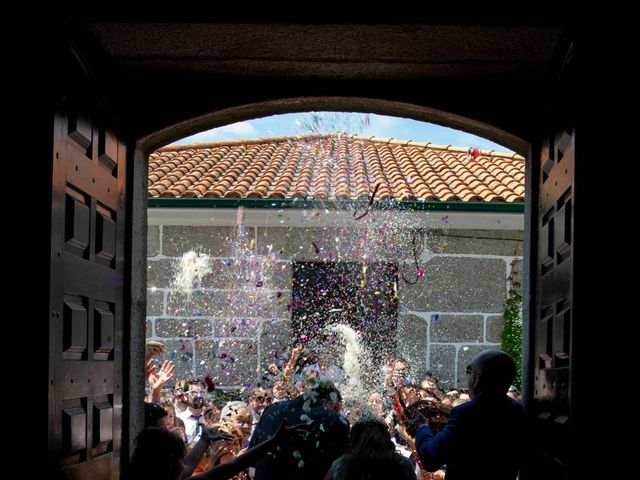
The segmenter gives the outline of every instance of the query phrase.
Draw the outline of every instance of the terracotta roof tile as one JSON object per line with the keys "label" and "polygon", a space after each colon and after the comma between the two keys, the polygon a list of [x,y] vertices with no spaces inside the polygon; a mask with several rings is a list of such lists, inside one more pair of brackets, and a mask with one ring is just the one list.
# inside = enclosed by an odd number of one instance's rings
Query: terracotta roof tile
{"label": "terracotta roof tile", "polygon": [[375,199],[481,202],[524,202],[524,158],[514,153],[483,151],[475,159],[468,155],[468,148],[404,140],[341,134],[267,138],[165,147],[151,154],[149,161],[149,197],[206,198],[302,198],[362,200],[368,198],[376,184],[380,184]]}

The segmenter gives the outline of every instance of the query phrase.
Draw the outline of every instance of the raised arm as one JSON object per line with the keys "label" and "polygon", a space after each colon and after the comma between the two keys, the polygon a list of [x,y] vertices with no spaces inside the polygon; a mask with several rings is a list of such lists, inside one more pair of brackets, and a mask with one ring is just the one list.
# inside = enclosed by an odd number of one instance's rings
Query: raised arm
{"label": "raised arm", "polygon": [[284,368],[283,375],[292,385],[293,383],[293,377],[294,369],[298,360],[298,359],[304,350],[304,347],[301,345],[297,345],[293,350],[290,358]]}
{"label": "raised arm", "polygon": [[165,360],[156,376],[155,376],[153,384],[150,384],[151,396],[151,401],[154,403],[160,403],[161,397],[161,392],[162,388],[166,385],[173,376],[173,371],[175,367],[174,363],[169,360]]}
{"label": "raised arm", "polygon": [[[183,461],[185,466],[180,478],[182,480],[189,477],[198,464],[207,448],[211,443],[223,440],[233,440],[233,436],[213,428],[209,428],[204,430],[200,438],[189,452],[185,456]],[[195,479],[200,477],[191,477]]]}
{"label": "raised arm", "polygon": [[163,343],[156,341],[147,341],[145,351],[145,362],[147,362],[153,358],[153,357],[158,356],[164,351],[165,347]]}
{"label": "raised arm", "polygon": [[305,424],[296,425],[291,427],[286,427],[286,420],[283,420],[275,434],[270,438],[249,449],[226,463],[216,466],[212,469],[190,478],[189,480],[226,480],[241,472],[247,468],[252,466],[272,449],[284,440],[300,433],[304,432]]}
{"label": "raised arm", "polygon": [[443,430],[440,431],[437,436],[433,434],[427,423],[423,423],[418,429],[416,434],[415,441],[418,453],[421,460],[426,469],[432,471],[436,470],[450,460],[451,454],[456,440],[460,438],[461,432],[460,419],[454,409],[450,415],[447,423]]}

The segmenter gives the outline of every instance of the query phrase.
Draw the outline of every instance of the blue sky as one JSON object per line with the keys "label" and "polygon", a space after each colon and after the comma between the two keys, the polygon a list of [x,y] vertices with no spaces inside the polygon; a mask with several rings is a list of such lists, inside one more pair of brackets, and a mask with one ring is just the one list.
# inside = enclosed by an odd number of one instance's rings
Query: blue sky
{"label": "blue sky", "polygon": [[402,118],[371,114],[332,112],[307,112],[277,115],[235,123],[186,137],[174,143],[179,144],[278,136],[341,131],[353,134],[389,137],[400,140],[428,141],[438,144],[459,146],[501,151],[512,151],[507,148],[485,139],[469,133],[425,122]]}

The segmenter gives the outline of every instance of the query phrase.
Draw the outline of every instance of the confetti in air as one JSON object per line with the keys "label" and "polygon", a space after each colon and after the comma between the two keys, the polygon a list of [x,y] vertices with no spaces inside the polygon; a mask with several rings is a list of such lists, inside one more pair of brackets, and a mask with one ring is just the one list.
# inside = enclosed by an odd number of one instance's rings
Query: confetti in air
{"label": "confetti in air", "polygon": [[207,386],[207,392],[213,392],[216,388],[215,384],[211,375],[210,374],[206,376],[205,377],[205,382]]}
{"label": "confetti in air", "polygon": [[[175,324],[175,330],[163,337],[173,342],[171,356],[185,373],[191,370],[206,382],[208,391],[222,392],[256,380],[272,360],[282,369],[290,357],[293,345],[300,345],[305,351],[296,375],[313,362],[320,363],[321,373],[337,382],[352,421],[360,415],[358,405],[383,384],[385,359],[396,352],[408,357],[415,354],[395,339],[401,304],[407,294],[416,295],[430,288],[429,275],[437,272],[445,245],[429,237],[431,225],[441,228],[450,227],[449,217],[408,208],[395,200],[394,186],[379,172],[364,169],[367,152],[358,148],[342,150],[344,141],[336,134],[327,136],[322,145],[315,141],[293,141],[289,147],[296,150],[297,168],[306,171],[319,190],[326,189],[324,196],[295,198],[296,208],[284,210],[279,199],[270,199],[268,205],[273,208],[269,225],[256,224],[254,212],[245,218],[246,207],[238,207],[235,225],[212,229],[211,246],[203,238],[203,251],[217,252],[214,257],[195,251],[183,254],[170,288],[183,295],[199,289],[188,301],[165,295],[165,313],[171,318],[157,325]],[[338,183],[319,181],[334,178],[358,178],[351,186],[353,193],[339,193]],[[410,184],[420,173],[401,166],[399,174]],[[327,118],[314,116],[312,128],[320,129]],[[335,265],[335,271],[321,271],[319,265]],[[171,242],[180,243],[180,233]],[[433,314],[432,320],[439,321],[439,314]],[[185,234],[185,244],[193,241]]]}
{"label": "confetti in air", "polygon": [[205,254],[188,251],[181,257],[178,268],[176,270],[172,283],[171,288],[185,295],[190,296],[193,289],[198,287],[201,283],[203,278],[207,275],[211,273],[212,269],[211,264],[211,257]]}

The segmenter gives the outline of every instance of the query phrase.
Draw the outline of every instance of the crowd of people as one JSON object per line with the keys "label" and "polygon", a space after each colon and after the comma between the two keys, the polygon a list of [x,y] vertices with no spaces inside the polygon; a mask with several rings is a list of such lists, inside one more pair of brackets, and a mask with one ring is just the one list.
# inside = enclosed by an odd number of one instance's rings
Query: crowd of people
{"label": "crowd of people", "polygon": [[524,430],[524,418],[518,392],[511,385],[515,372],[515,363],[505,352],[487,349],[475,357],[467,368],[469,390],[442,391],[437,378],[428,374],[419,381],[411,379],[409,363],[398,356],[390,360],[383,384],[361,399],[344,399],[330,375],[337,370],[322,362],[306,369],[299,361],[305,350],[302,345],[293,348],[283,365],[270,365],[265,375],[246,392],[245,398],[220,403],[212,378],[174,378],[172,361],[157,362],[156,358],[165,348],[160,342],[147,342],[146,372],[148,391],[145,407],[145,428],[139,436],[131,464],[131,478],[151,478],[155,480],[214,479],[264,480],[273,479],[343,480],[386,479],[465,479],[477,477],[479,472],[492,479],[516,479],[522,460],[518,444],[512,440]]}

